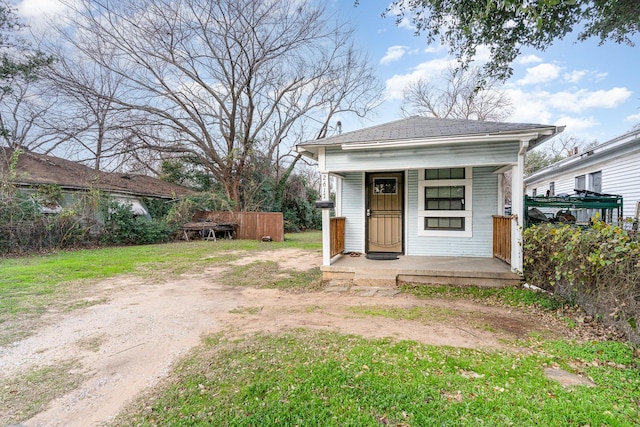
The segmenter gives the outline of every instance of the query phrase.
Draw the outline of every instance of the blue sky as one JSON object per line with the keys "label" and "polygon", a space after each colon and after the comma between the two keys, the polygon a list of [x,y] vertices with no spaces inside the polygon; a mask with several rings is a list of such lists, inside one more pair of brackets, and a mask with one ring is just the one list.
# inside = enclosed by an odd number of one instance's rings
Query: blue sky
{"label": "blue sky", "polygon": [[[640,36],[633,39],[638,43],[636,48],[610,43],[599,47],[596,40],[577,43],[575,34],[569,34],[565,40],[556,43],[544,52],[528,50],[513,64],[514,74],[503,86],[511,98],[514,109],[512,115],[504,121],[565,125],[565,132],[587,142],[595,140],[602,142],[624,133],[640,122],[640,79],[637,74],[640,67]],[[354,9],[352,0],[335,0],[328,6],[342,17],[349,17],[356,28],[356,41],[359,48],[368,51],[381,79],[385,84],[385,101],[375,118],[359,123],[342,123],[345,130],[400,118],[401,89],[410,81],[418,77],[428,78],[439,74],[453,58],[448,55],[447,49],[441,46],[427,46],[425,37],[415,37],[413,28],[407,23],[397,27],[394,17],[380,18],[389,2],[385,0],[361,0],[358,7]]]}
{"label": "blue sky", "polygon": [[[509,93],[514,108],[512,114],[504,121],[535,123],[566,126],[565,134],[586,142],[596,141],[603,142],[626,132],[640,122],[640,79],[637,71],[640,67],[640,36],[636,36],[637,48],[611,43],[599,46],[596,40],[577,43],[574,34],[569,34],[565,40],[557,42],[544,52],[525,50],[513,65],[514,74],[502,87]],[[415,37],[413,28],[407,23],[397,26],[393,17],[382,18],[381,14],[389,4],[389,0],[361,0],[357,9],[351,0],[318,0],[326,3],[328,9],[341,19],[349,19],[355,28],[355,43],[358,48],[368,53],[385,88],[384,101],[375,113],[361,120],[350,117],[341,119],[344,132],[399,119],[402,90],[411,80],[438,76],[454,59],[448,55],[446,48],[438,45],[428,46],[424,37]],[[38,26],[43,13],[60,11],[58,0],[14,0],[18,5],[20,14],[33,25]]]}

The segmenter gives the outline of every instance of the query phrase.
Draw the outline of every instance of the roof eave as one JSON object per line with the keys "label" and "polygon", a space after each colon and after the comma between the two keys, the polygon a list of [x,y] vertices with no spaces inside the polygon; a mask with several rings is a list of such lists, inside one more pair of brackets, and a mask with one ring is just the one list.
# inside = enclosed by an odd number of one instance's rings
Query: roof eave
{"label": "roof eave", "polygon": [[[157,198],[171,200],[181,196],[177,193],[173,194],[162,194],[146,192],[140,192],[123,189],[119,189],[97,186],[90,187],[78,185],[61,184],[53,183],[53,185],[59,186],[61,190],[72,192],[87,192],[92,188],[112,194],[117,194],[125,196],[142,197]],[[51,185],[53,182],[37,181],[14,181],[13,184],[20,187],[25,188],[41,185]],[[189,193],[186,191],[185,195]]]}
{"label": "roof eave", "polygon": [[524,132],[498,133],[475,135],[453,136],[440,138],[436,138],[386,141],[382,142],[370,142],[343,144],[339,146],[344,150],[354,150],[396,148],[400,146],[407,148],[426,146],[476,143],[487,142],[507,142],[512,141],[533,140],[538,141],[544,136],[545,140],[556,134],[554,126],[553,130],[547,129],[538,131],[532,130]]}
{"label": "roof eave", "polygon": [[306,145],[296,145],[295,150],[296,148],[296,152],[304,156],[312,159],[317,161],[318,159],[318,152],[320,147],[324,147],[327,145],[312,145],[314,146]]}

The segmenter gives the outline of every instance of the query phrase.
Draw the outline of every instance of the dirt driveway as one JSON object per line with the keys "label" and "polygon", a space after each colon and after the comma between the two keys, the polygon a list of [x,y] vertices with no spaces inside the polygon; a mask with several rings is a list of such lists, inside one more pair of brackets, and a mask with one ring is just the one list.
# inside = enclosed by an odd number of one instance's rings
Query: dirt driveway
{"label": "dirt driveway", "polygon": [[[137,277],[118,277],[97,283],[84,298],[100,303],[73,312],[54,316],[30,337],[0,349],[0,375],[5,381],[35,368],[70,363],[73,372],[83,376],[77,388],[49,404],[48,408],[23,424],[29,427],[42,426],[88,426],[106,424],[144,389],[157,383],[169,374],[172,364],[200,342],[202,335],[219,332],[242,335],[260,331],[282,331],[289,328],[327,329],[370,337],[390,337],[414,340],[430,344],[508,350],[508,340],[524,337],[533,331],[548,332],[549,323],[540,321],[535,314],[468,302],[418,299],[406,294],[384,296],[380,293],[332,292],[322,289],[312,292],[296,293],[278,290],[231,287],[215,283],[221,268],[214,268],[174,280],[149,282]],[[279,262],[281,268],[313,268],[322,262],[319,253],[287,249],[253,254],[235,262],[244,263],[259,259]],[[374,306],[396,307],[426,306],[434,311],[429,321],[415,322],[357,315],[352,308]],[[0,413],[0,427],[10,418]]]}

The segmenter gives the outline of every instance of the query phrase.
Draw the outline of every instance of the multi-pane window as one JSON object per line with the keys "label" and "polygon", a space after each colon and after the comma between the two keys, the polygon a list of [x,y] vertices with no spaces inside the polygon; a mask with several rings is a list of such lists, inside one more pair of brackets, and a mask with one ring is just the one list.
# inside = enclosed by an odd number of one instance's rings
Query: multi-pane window
{"label": "multi-pane window", "polygon": [[425,210],[464,210],[464,200],[465,186],[439,186],[437,187],[425,187]]}
{"label": "multi-pane window", "polygon": [[425,217],[425,230],[464,230],[465,221],[465,217]]}
{"label": "multi-pane window", "polygon": [[597,192],[602,192],[602,171],[598,171],[585,175],[575,176],[575,190],[578,191],[583,190],[587,190]]}
{"label": "multi-pane window", "polygon": [[420,172],[419,186],[420,190],[419,217],[419,234],[425,236],[450,236],[471,237],[471,220],[472,216],[471,209],[472,168],[443,168],[425,169]]}
{"label": "multi-pane window", "polygon": [[443,168],[439,169],[425,169],[425,180],[438,180],[461,179],[465,179],[465,168]]}
{"label": "multi-pane window", "polygon": [[599,171],[590,174],[590,190],[596,192],[601,193],[602,191],[602,173],[603,172]]}

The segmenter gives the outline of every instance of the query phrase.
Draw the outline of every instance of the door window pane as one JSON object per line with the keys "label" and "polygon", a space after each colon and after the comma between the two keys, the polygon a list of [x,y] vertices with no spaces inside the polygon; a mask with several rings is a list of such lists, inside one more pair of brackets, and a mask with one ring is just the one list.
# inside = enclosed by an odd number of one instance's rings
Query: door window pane
{"label": "door window pane", "polygon": [[374,194],[392,194],[392,195],[397,193],[397,182],[396,178],[374,178],[374,186],[373,190]]}

